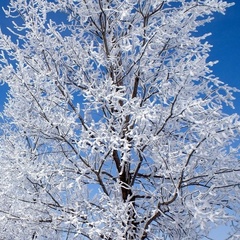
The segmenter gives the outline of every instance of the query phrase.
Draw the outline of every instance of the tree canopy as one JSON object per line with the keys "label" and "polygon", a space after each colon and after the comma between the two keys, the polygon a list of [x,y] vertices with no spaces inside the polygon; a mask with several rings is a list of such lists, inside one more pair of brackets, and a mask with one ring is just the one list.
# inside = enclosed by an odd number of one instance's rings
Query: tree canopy
{"label": "tree canopy", "polygon": [[0,79],[9,86],[8,98],[2,117],[0,143],[0,239],[107,239],[118,240],[203,239],[215,225],[231,223],[233,238],[239,236],[239,211],[240,201],[239,174],[240,170],[239,149],[240,120],[237,114],[228,115],[223,111],[224,106],[233,107],[233,89],[212,74],[211,67],[216,63],[208,61],[211,46],[206,39],[208,34],[200,35],[198,30],[213,19],[213,12],[223,13],[231,4],[221,0],[28,0],[11,0],[5,14],[15,21],[10,36],[0,33]]}

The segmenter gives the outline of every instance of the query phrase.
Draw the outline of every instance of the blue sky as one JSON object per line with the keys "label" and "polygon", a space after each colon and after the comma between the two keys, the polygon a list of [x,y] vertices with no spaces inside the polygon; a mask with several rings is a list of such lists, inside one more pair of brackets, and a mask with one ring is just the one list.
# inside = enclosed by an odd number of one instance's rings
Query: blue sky
{"label": "blue sky", "polygon": [[[213,46],[210,56],[210,60],[219,60],[219,63],[213,67],[214,74],[219,77],[222,81],[240,89],[240,0],[235,0],[235,5],[228,9],[225,15],[219,14],[215,14],[215,20],[203,29],[208,32],[212,32],[212,36],[208,37],[208,42],[212,44]],[[240,115],[240,92],[234,95],[236,96],[235,105],[235,110],[230,112],[238,112]],[[229,3],[234,1],[228,0]]]}
{"label": "blue sky", "polygon": [[[208,32],[212,32],[212,36],[208,37],[208,42],[213,45],[212,50],[210,54],[210,60],[219,60],[219,63],[213,67],[213,73],[217,76],[223,81],[227,83],[231,86],[236,87],[240,89],[240,0],[235,0],[236,4],[232,7],[227,10],[226,15],[216,14],[213,22],[205,26],[201,31]],[[217,240],[222,240],[226,239],[226,234],[227,228],[221,227],[214,231],[211,235],[212,239]],[[7,33],[6,28],[8,26],[11,24],[11,20],[5,18],[2,9],[0,9],[0,26],[3,32]],[[3,107],[6,97],[6,86],[0,86],[0,111],[2,111]],[[230,113],[237,112],[240,114],[240,93],[236,93],[235,96],[236,97],[235,104],[235,110],[226,109],[226,111]],[[0,8],[5,7],[9,1],[7,0],[0,0]],[[231,0],[227,1],[232,2]]]}

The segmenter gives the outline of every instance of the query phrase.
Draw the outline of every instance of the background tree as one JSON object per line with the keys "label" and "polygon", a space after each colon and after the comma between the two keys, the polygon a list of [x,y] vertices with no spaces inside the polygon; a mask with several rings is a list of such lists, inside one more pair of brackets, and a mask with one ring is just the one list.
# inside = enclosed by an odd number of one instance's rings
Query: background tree
{"label": "background tree", "polygon": [[54,0],[16,0],[10,2],[6,15],[16,19],[12,33],[16,34],[13,39],[1,33],[0,38],[1,59],[0,77],[10,88],[3,116],[1,141],[0,239],[162,239],[202,239],[214,225],[231,222],[235,237],[239,236],[237,225],[239,218],[239,137],[240,123],[238,114],[228,115],[223,112],[223,106],[232,104],[234,90],[212,75],[210,68],[214,63],[207,61],[210,46],[205,39],[208,35],[200,36],[197,32],[199,27],[210,21],[213,12],[223,12],[230,5],[220,0],[162,0],[158,1],[144,0]]}

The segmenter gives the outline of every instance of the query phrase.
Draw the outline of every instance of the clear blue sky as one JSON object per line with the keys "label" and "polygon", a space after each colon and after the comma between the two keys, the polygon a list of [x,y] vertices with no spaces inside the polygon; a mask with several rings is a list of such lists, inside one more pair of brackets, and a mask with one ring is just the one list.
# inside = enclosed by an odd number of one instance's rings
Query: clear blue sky
{"label": "clear blue sky", "polygon": [[[214,74],[222,80],[232,86],[236,87],[240,89],[240,0],[235,0],[235,5],[227,10],[226,15],[216,14],[214,21],[206,26],[202,30],[205,32],[212,32],[212,36],[208,37],[208,42],[213,45],[212,51],[210,54],[210,60],[219,60],[219,63],[213,67]],[[221,226],[216,232],[215,230],[211,236],[214,240],[226,240],[226,233],[227,229]],[[0,25],[4,33],[6,33],[6,27],[10,25],[11,20],[5,18],[2,9],[0,9]],[[6,96],[6,89],[8,89],[4,86],[0,88],[0,110],[1,112]],[[240,115],[240,93],[236,93],[235,96],[236,97],[235,104],[235,110],[226,110],[232,112],[238,112]],[[9,0],[1,0],[0,7],[6,6]],[[227,1],[232,2],[231,0]]]}
{"label": "clear blue sky", "polygon": [[[215,14],[215,20],[204,28],[207,32],[212,32],[212,36],[209,37],[208,40],[213,46],[210,56],[211,60],[219,60],[219,63],[213,67],[214,73],[217,76],[223,81],[231,86],[236,87],[240,89],[240,0],[226,0],[229,2],[234,2],[236,4],[228,9],[225,15],[219,14]],[[235,95],[236,98],[235,103],[235,110],[231,111],[232,113],[237,111],[240,115],[240,92]]]}

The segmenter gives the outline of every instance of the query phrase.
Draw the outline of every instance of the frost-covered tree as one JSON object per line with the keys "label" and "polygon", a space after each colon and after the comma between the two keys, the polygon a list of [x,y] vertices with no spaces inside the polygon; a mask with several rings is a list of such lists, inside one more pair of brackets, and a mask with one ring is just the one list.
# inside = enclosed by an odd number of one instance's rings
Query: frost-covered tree
{"label": "frost-covered tree", "polygon": [[238,228],[240,199],[239,176],[240,169],[239,148],[240,121],[238,114],[226,115],[222,107],[232,104],[234,89],[226,85],[212,74],[211,68],[214,63],[207,60],[211,45],[206,40],[207,35],[200,36],[198,28],[211,21],[213,12],[223,12],[230,4],[220,0],[26,0],[11,0],[5,13],[15,21],[10,36],[0,34],[0,79],[10,87],[1,125],[0,166],[0,239],[93,239],[119,240],[202,239],[215,225],[231,223],[235,237],[240,235]]}

